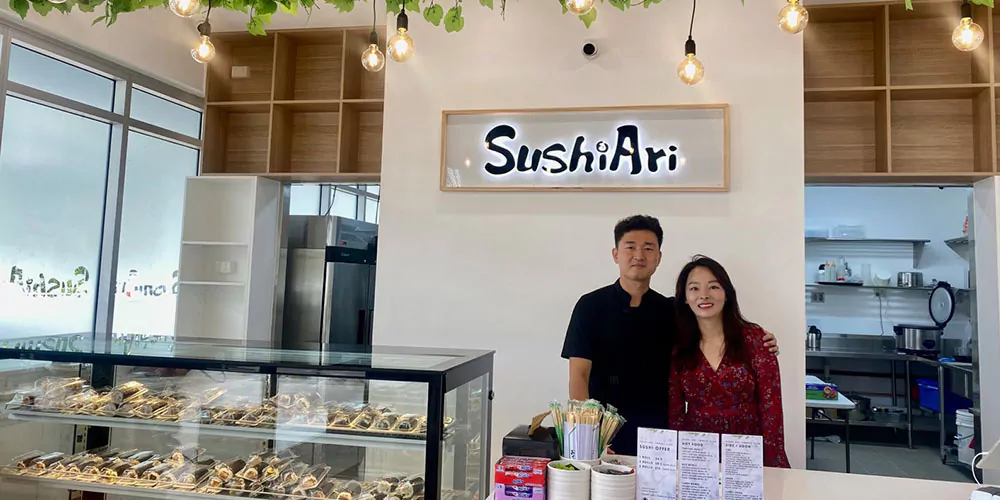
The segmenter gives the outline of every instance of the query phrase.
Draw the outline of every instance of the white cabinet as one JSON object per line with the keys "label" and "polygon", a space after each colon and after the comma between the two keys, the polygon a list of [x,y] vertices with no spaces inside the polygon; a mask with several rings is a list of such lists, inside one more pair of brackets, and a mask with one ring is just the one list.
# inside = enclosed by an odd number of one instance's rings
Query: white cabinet
{"label": "white cabinet", "polygon": [[271,341],[272,333],[278,250],[278,237],[282,187],[280,182],[253,176],[199,176],[187,178],[181,248],[179,288],[176,313],[175,334],[178,338],[189,338],[234,341]]}

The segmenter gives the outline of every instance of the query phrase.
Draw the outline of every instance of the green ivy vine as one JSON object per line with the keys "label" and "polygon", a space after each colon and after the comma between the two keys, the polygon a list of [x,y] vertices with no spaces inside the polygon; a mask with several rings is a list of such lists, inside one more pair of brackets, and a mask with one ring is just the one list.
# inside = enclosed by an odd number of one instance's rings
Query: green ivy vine
{"label": "green ivy vine", "polygon": [[[94,19],[93,24],[103,23],[108,27],[116,22],[120,14],[146,9],[169,8],[169,0],[56,0],[9,0],[10,9],[24,19],[31,9],[44,17],[54,10],[67,14],[75,9],[87,13],[103,13]],[[326,4],[344,13],[353,11],[357,4],[368,0],[211,0],[212,7],[245,13],[248,17],[247,30],[254,35],[265,35],[272,16],[278,12],[296,16],[300,10],[308,14]],[[463,0],[385,0],[387,12],[397,14],[403,10],[420,13],[425,21],[435,26],[442,26],[447,33],[460,32],[464,27]],[[624,12],[635,7],[649,8],[652,4],[659,4],[664,0],[600,0],[600,4],[605,4]],[[597,18],[599,8],[578,17],[588,29]],[[468,0],[493,11],[495,0]],[[995,0],[970,0],[974,4],[993,7]],[[505,15],[507,0],[496,0],[501,16]],[[913,10],[912,0],[904,0],[907,10]],[[563,14],[568,13],[564,0],[557,0],[562,7]],[[210,0],[200,0],[203,7],[207,8]]]}

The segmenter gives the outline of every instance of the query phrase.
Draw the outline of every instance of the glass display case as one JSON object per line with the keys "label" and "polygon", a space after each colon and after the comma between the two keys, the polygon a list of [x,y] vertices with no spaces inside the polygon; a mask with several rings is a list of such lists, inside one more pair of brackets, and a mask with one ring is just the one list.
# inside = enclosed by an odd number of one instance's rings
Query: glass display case
{"label": "glass display case", "polygon": [[489,495],[491,402],[493,351],[354,346],[324,351],[295,351],[178,341],[170,337],[119,335],[107,340],[93,340],[80,334],[0,343],[0,498],[65,499],[67,490],[82,498],[218,499],[224,497],[283,499],[324,498],[343,500],[483,500]]}

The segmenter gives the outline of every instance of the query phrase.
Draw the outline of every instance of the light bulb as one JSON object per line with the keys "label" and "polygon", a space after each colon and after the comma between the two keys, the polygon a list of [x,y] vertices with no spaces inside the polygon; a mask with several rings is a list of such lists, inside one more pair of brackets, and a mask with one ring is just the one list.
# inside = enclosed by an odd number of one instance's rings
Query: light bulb
{"label": "light bulb", "polygon": [[411,37],[407,34],[405,29],[398,29],[396,34],[388,41],[387,49],[388,55],[398,62],[404,62],[408,60],[413,56],[415,49],[414,43]]}
{"label": "light bulb", "polygon": [[216,50],[208,35],[201,35],[199,43],[196,47],[191,50],[191,55],[196,62],[203,63],[208,62],[215,56]]}
{"label": "light bulb", "polygon": [[984,39],[984,31],[978,24],[974,23],[971,17],[963,17],[960,22],[959,26],[953,31],[952,37],[952,41],[955,47],[961,51],[970,51],[974,50],[980,46]]}
{"label": "light bulb", "polygon": [[788,0],[788,4],[780,11],[778,18],[778,26],[784,31],[791,34],[796,34],[801,32],[805,29],[809,19],[809,13],[803,6],[799,4],[799,0]]}
{"label": "light bulb", "polygon": [[566,0],[565,3],[566,9],[575,15],[585,15],[593,9],[595,4],[595,0]]}
{"label": "light bulb", "polygon": [[689,85],[694,85],[701,81],[704,75],[704,65],[696,58],[694,53],[688,53],[683,61],[678,65],[678,75],[681,81]]}
{"label": "light bulb", "polygon": [[378,72],[382,70],[386,63],[385,56],[376,43],[372,43],[366,51],[362,55],[362,65],[367,71],[374,72]]}
{"label": "light bulb", "polygon": [[169,0],[169,9],[176,15],[185,18],[193,17],[200,9],[200,5],[199,0]]}

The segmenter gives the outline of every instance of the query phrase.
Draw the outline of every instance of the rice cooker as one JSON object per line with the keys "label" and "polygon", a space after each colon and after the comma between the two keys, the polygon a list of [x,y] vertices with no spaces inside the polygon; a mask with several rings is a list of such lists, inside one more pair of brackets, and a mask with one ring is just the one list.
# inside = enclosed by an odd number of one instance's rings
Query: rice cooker
{"label": "rice cooker", "polygon": [[955,292],[948,282],[939,282],[931,292],[928,306],[930,315],[935,325],[898,324],[894,326],[893,330],[896,336],[896,344],[897,352],[924,356],[935,357],[941,353],[943,330],[955,314]]}

